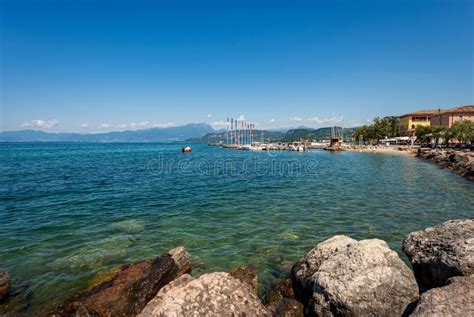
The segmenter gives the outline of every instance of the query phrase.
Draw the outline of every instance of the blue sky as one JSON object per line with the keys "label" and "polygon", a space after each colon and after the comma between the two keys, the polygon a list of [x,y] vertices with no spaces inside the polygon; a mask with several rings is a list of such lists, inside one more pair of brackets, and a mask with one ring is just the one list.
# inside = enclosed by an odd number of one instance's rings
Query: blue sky
{"label": "blue sky", "polygon": [[426,108],[445,108],[474,103],[473,89],[473,1],[264,1],[93,1],[81,0],[47,1],[1,0],[1,130],[15,130],[29,128],[57,131],[92,132],[175,125],[191,122],[208,122],[216,127],[229,116],[246,118],[257,123],[257,127],[276,128],[304,125],[315,127],[341,123],[347,126],[359,125],[376,116],[395,115]]}

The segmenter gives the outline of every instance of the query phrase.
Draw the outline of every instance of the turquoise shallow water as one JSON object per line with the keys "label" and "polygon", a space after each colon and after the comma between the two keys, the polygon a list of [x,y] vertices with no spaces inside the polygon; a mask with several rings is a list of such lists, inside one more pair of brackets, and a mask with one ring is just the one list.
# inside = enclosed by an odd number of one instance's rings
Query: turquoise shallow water
{"label": "turquoise shallow water", "polygon": [[87,281],[95,272],[128,262],[154,257],[176,246],[185,245],[192,254],[195,274],[252,263],[257,266],[263,289],[288,272],[292,264],[317,243],[336,234],[346,234],[356,238],[382,238],[399,254],[402,240],[407,233],[450,219],[474,217],[474,184],[450,172],[410,156],[356,153],[328,153],[323,151],[270,153],[229,150],[201,145],[193,146],[193,154],[180,153],[181,145],[141,144],[0,144],[0,266],[6,269],[13,279],[16,296],[3,310],[19,307],[30,314],[44,312],[84,288]]}

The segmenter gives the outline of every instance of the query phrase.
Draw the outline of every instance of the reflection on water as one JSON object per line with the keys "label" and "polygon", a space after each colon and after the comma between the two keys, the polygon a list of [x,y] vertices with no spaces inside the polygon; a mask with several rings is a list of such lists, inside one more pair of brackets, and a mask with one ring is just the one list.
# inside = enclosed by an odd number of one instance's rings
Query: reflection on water
{"label": "reflection on water", "polygon": [[398,253],[405,234],[449,219],[473,217],[474,185],[455,174],[411,157],[361,153],[291,152],[271,153],[228,150],[204,146],[195,146],[191,154],[180,153],[181,145],[137,144],[0,144],[0,201],[0,265],[11,274],[17,296],[7,305],[22,306],[30,313],[47,310],[86,287],[93,273],[121,264],[152,257],[180,245],[186,246],[193,255],[194,275],[251,263],[257,266],[263,289],[288,272],[294,262],[317,243],[336,234],[347,234],[355,238],[382,238]]}

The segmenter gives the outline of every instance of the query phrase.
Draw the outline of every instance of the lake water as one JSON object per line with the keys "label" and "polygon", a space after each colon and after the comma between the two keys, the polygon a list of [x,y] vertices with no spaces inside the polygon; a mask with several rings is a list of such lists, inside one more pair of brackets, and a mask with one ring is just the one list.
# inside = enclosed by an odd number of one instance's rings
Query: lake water
{"label": "lake water", "polygon": [[474,184],[451,172],[415,158],[398,155],[313,151],[303,152],[250,152],[195,145],[192,153],[180,153],[181,145],[157,144],[0,144],[0,265],[11,274],[16,295],[0,312],[18,307],[31,315],[46,311],[84,288],[91,276],[96,272],[122,264],[156,256],[176,246],[185,246],[192,254],[194,275],[251,263],[257,266],[262,290],[287,273],[292,264],[316,244],[336,234],[346,234],[356,238],[382,238],[400,254],[401,243],[406,234],[450,219],[474,217]]}

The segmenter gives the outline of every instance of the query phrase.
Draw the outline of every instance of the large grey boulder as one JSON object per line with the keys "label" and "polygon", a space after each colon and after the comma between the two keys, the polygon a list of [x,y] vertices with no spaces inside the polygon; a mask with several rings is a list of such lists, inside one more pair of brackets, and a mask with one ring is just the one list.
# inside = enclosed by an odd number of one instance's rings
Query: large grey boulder
{"label": "large grey boulder", "polygon": [[468,316],[474,316],[474,275],[463,277],[454,277],[447,280],[448,286],[433,288],[422,294],[421,298],[411,316],[415,316],[419,317],[424,316],[457,316],[461,317]]}
{"label": "large grey boulder", "polygon": [[292,268],[293,286],[301,300],[305,303],[305,310],[308,315],[324,316],[401,316],[405,311],[407,307],[419,298],[418,287],[412,272],[399,257],[396,252],[392,251],[384,241],[376,239],[358,241],[345,236],[336,236],[319,244]]}
{"label": "large grey boulder", "polygon": [[0,303],[1,303],[7,299],[9,297],[10,293],[11,286],[10,283],[10,278],[7,272],[3,270],[0,267]]}
{"label": "large grey boulder", "polygon": [[424,290],[445,285],[448,278],[455,276],[465,276],[474,274],[474,220],[470,219],[464,220],[453,220],[445,222],[439,226],[431,227],[421,231],[410,233],[403,242],[403,250],[408,257],[412,265],[416,278],[421,289]]}
{"label": "large grey boulder", "polygon": [[159,291],[157,295],[142,311],[139,316],[143,317],[164,316],[264,316],[268,316],[269,313],[255,294],[251,286],[225,272],[218,272],[203,275],[197,279],[193,279],[190,275],[184,275],[170,283]]}
{"label": "large grey boulder", "polygon": [[348,249],[352,244],[357,243],[357,241],[349,237],[342,235],[337,235],[320,243],[310,251],[299,261],[293,266],[291,273],[293,288],[298,298],[302,299],[306,302],[312,295],[312,285],[313,281],[312,277],[314,273],[316,273],[321,264],[331,256],[334,254]]}

